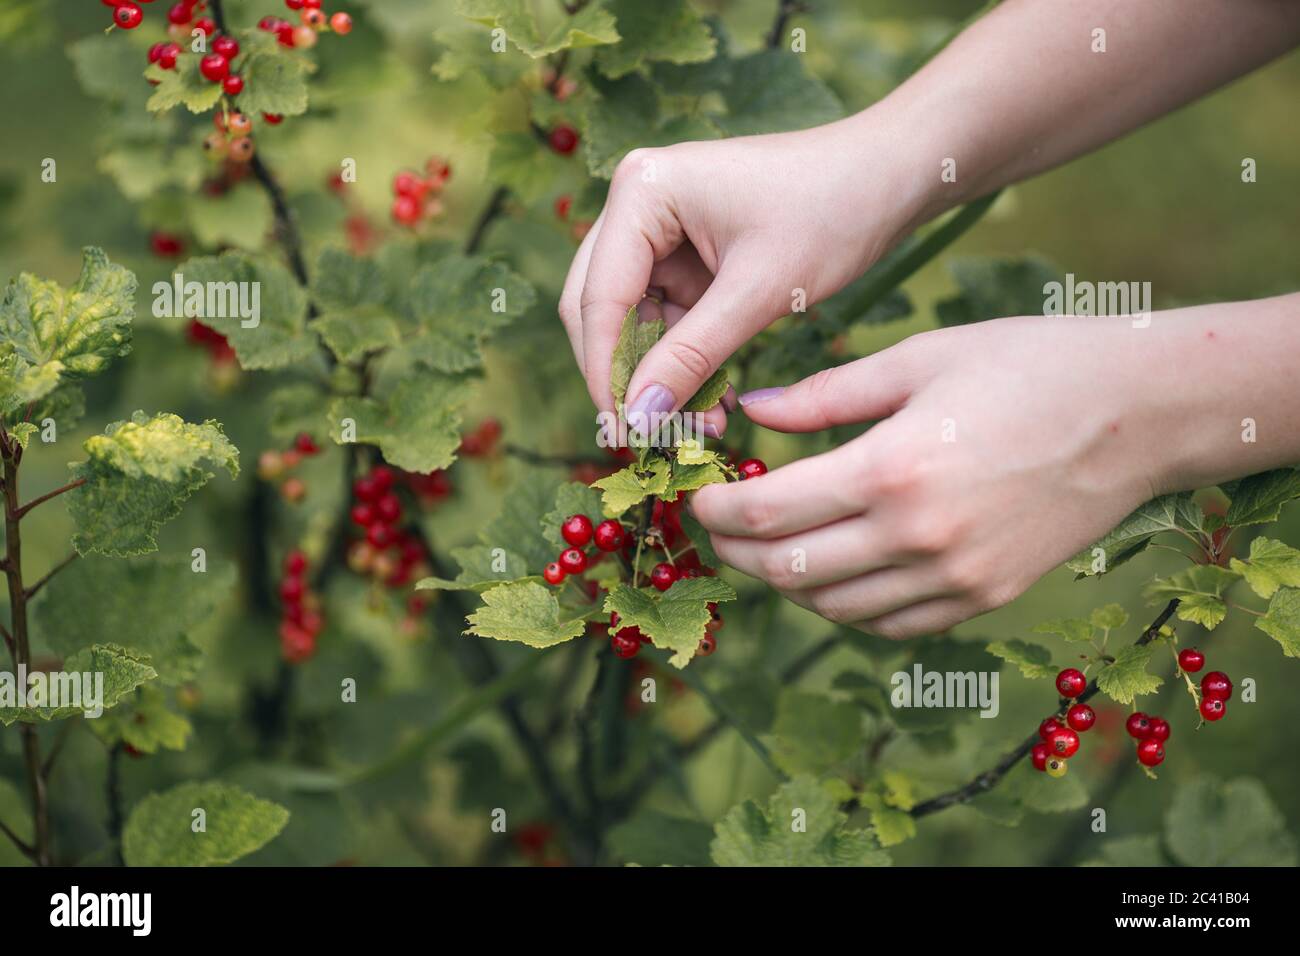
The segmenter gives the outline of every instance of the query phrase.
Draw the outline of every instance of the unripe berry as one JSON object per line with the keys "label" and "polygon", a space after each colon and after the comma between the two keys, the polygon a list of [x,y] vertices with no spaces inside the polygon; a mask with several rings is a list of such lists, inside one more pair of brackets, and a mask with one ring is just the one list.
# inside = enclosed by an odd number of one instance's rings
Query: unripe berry
{"label": "unripe berry", "polygon": [[1148,739],[1164,742],[1170,737],[1171,731],[1170,725],[1163,718],[1153,717],[1150,723],[1149,734]]}
{"label": "unripe berry", "polygon": [[1205,697],[1201,701],[1199,708],[1201,715],[1206,721],[1213,722],[1218,720],[1226,715],[1226,701],[1222,699]]}
{"label": "unripe berry", "polygon": [[707,657],[714,653],[717,647],[716,637],[710,633],[706,633],[700,640],[697,646],[696,653],[698,656]]}
{"label": "unripe berry", "polygon": [[229,149],[229,156],[232,161],[239,163],[244,163],[251,160],[255,151],[255,147],[251,138],[247,137],[238,137],[230,142]]}
{"label": "unripe berry", "polygon": [[231,112],[227,118],[225,124],[227,130],[231,136],[246,136],[252,131],[252,122],[250,118],[241,112]]}
{"label": "unripe berry", "polygon": [[1096,720],[1096,712],[1086,704],[1073,704],[1067,712],[1067,722],[1070,728],[1079,732],[1084,732],[1092,728]]}
{"label": "unripe berry", "polygon": [[1227,675],[1221,672],[1216,671],[1206,674],[1201,681],[1201,689],[1204,696],[1212,699],[1228,700],[1231,696],[1233,686]]}
{"label": "unripe berry", "polygon": [[280,490],[281,495],[286,502],[293,503],[297,503],[301,501],[306,497],[307,491],[306,483],[302,479],[295,477],[291,477],[282,484]]}
{"label": "unripe berry", "polygon": [[1050,751],[1046,743],[1039,743],[1034,745],[1031,751],[1031,761],[1035,770],[1042,771],[1046,770],[1046,764],[1050,756]]}
{"label": "unripe berry", "polygon": [[575,547],[566,549],[559,555],[558,562],[567,574],[579,574],[587,568],[588,561],[585,552]]}
{"label": "unripe berry", "polygon": [[1144,740],[1150,736],[1151,718],[1143,712],[1135,712],[1129,716],[1126,722],[1126,731],[1132,737],[1139,740]]}
{"label": "unripe berry", "polygon": [[284,468],[281,454],[274,450],[268,450],[261,453],[258,459],[257,468],[258,477],[265,481],[273,480],[283,474]]}
{"label": "unripe berry", "polygon": [[336,12],[330,18],[330,27],[336,34],[343,35],[350,33],[352,26],[352,19],[346,12]]}
{"label": "unripe berry", "polygon": [[580,548],[585,546],[591,541],[593,533],[592,523],[587,516],[579,514],[571,516],[562,524],[561,535],[568,544]]}
{"label": "unripe berry", "polygon": [[623,546],[626,536],[624,529],[618,521],[611,519],[604,520],[595,528],[594,537],[596,547],[603,552],[615,552]]}
{"label": "unripe berry", "polygon": [[1165,755],[1162,743],[1154,739],[1147,739],[1140,742],[1137,747],[1137,755],[1139,762],[1148,767],[1156,766],[1163,762]]}
{"label": "unripe berry", "polygon": [[1203,667],[1205,663],[1205,654],[1194,648],[1188,648],[1179,652],[1178,659],[1179,666],[1185,673],[1195,673],[1200,671]]}
{"label": "unripe berry", "polygon": [[561,124],[553,129],[548,136],[548,143],[555,152],[565,156],[570,155],[574,152],[579,143],[579,135],[574,128],[566,124]]}
{"label": "unripe berry", "polygon": [[225,94],[232,97],[240,94],[244,87],[244,82],[241,76],[235,75],[228,75],[222,82],[223,90]]}
{"label": "unripe berry", "polygon": [[1061,727],[1049,734],[1045,741],[1049,748],[1054,754],[1068,759],[1079,749],[1080,739],[1076,731],[1068,727]]}
{"label": "unripe berry", "polygon": [[203,57],[200,63],[200,73],[211,82],[221,82],[229,73],[229,62],[227,58],[217,53],[212,53]]}
{"label": "unripe berry", "polygon": [[1048,758],[1045,765],[1045,772],[1050,776],[1054,778],[1061,778],[1067,773],[1068,767],[1068,763],[1064,758],[1053,756]]}
{"label": "unripe berry", "polygon": [[755,458],[751,458],[741,462],[737,467],[738,473],[741,480],[760,476],[767,473],[768,470],[766,464],[761,460]]}
{"label": "unripe berry", "polygon": [[114,9],[113,19],[115,24],[122,29],[131,30],[139,26],[143,19],[143,11],[132,2],[124,2]]}
{"label": "unripe berry", "polygon": [[549,584],[558,585],[562,583],[567,574],[558,562],[551,562],[545,566],[543,573],[543,577]]}
{"label": "unripe berry", "polygon": [[652,570],[650,577],[651,583],[654,588],[662,592],[668,590],[678,578],[677,570],[670,564],[666,563],[659,563]]}
{"label": "unripe berry", "polygon": [[1059,673],[1056,679],[1056,687],[1061,696],[1070,699],[1076,698],[1085,690],[1087,683],[1085,675],[1079,670],[1075,668],[1066,668]]}
{"label": "unripe berry", "polygon": [[305,49],[309,49],[315,46],[318,41],[318,35],[315,29],[310,26],[304,24],[293,29],[293,46]]}

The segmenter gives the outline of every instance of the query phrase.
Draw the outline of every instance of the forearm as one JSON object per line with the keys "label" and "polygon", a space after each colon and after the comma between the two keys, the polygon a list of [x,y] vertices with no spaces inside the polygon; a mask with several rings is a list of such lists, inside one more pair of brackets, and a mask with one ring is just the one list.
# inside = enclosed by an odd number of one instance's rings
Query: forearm
{"label": "forearm", "polygon": [[[1007,0],[956,38],[945,50],[882,102],[846,122],[877,133],[883,123],[924,182],[916,194],[918,221],[1079,156],[1236,78],[1300,43],[1300,2],[1293,0],[1095,0],[1085,3],[1064,3],[1047,0]],[[1105,52],[1094,52],[1094,29],[1105,30]]]}

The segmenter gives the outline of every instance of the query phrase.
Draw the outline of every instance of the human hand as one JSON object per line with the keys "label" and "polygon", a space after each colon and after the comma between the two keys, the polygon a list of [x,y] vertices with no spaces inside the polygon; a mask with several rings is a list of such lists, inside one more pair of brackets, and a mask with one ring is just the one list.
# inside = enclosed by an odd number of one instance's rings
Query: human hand
{"label": "human hand", "polygon": [[[869,110],[851,119],[799,132],[635,150],[618,166],[604,209],[574,256],[559,309],[593,401],[602,412],[615,410],[610,387],[611,360],[625,313],[652,289],[658,302],[647,299],[648,313],[658,318],[660,306],[670,328],[639,365],[627,391],[628,416],[676,411],[741,344],[790,310],[798,289],[811,305],[855,279],[912,226],[925,204],[914,168],[907,163],[906,139],[883,114]],[[725,413],[718,407],[705,416],[705,432],[719,435],[725,426]]]}
{"label": "human hand", "polygon": [[866,433],[836,449],[736,484],[705,486],[689,503],[721,560],[783,592],[791,600],[831,620],[893,639],[940,631],[1013,600],[1039,577],[1100,537],[1136,507],[1176,481],[1158,463],[1178,458],[1164,449],[1184,438],[1177,412],[1154,406],[1150,394],[1134,390],[1167,388],[1146,347],[1163,348],[1156,333],[1139,340],[1128,319],[1029,317],[1005,319],[926,333],[870,357],[821,372],[784,390],[763,389],[739,400],[751,420],[779,431],[806,432],[882,418]]}

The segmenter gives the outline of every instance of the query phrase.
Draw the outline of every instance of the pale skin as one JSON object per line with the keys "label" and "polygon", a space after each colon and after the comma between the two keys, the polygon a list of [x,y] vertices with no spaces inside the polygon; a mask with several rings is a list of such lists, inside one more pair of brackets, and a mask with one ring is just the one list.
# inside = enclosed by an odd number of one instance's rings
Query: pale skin
{"label": "pale skin", "polygon": [[[757,424],[788,433],[880,420],[869,432],[827,453],[785,465],[756,480],[700,489],[689,504],[723,560],[831,620],[894,639],[933,633],[1006,603],[1155,494],[1201,487],[1300,460],[1300,293],[1269,299],[1158,312],[1141,328],[1129,318],[1018,317],[932,332],[784,388],[764,388],[739,397],[740,408]],[[619,166],[604,210],[574,258],[559,310],[595,404],[610,411],[609,364],[624,312],[651,290],[671,327],[639,367],[628,388],[629,411],[676,410],[740,345],[790,310],[791,290],[801,287],[814,303],[843,287],[916,226],[964,202],[1069,160],[1250,71],[1300,43],[1300,3],[1295,0],[1096,0],[1085,5],[1009,0],[978,22],[886,99],[854,117],[805,131],[635,151]],[[1098,25],[1108,32],[1108,53],[1092,53],[1089,39]],[[940,182],[941,161],[956,159],[957,183]],[[726,429],[722,406],[707,413],[714,432]],[[1255,441],[1242,441],[1244,418],[1255,422]],[[795,548],[806,556],[806,568],[795,571]]]}

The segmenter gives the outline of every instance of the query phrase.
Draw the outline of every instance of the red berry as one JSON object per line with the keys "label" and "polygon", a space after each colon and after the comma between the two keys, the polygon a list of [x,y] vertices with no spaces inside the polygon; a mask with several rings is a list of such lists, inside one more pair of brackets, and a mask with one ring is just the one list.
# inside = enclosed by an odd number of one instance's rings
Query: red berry
{"label": "red berry", "polygon": [[171,23],[179,25],[189,24],[193,13],[192,5],[184,2],[178,2],[169,9],[168,15],[168,19]]}
{"label": "red berry", "polygon": [[307,560],[305,555],[302,551],[294,549],[286,557],[284,567],[287,574],[291,576],[301,576],[307,567]]}
{"label": "red berry", "polygon": [[591,541],[593,533],[592,523],[587,516],[579,514],[567,518],[561,528],[561,534],[565,541],[572,546],[580,548],[586,545]]}
{"label": "red berry", "polygon": [[386,492],[375,503],[375,513],[378,521],[388,524],[394,524],[401,518],[402,508],[399,498],[391,492]]}
{"label": "red berry", "polygon": [[615,552],[623,546],[626,536],[624,529],[618,521],[608,518],[597,525],[594,531],[594,539],[596,547],[603,552]]}
{"label": "red berry", "polygon": [[310,10],[322,8],[322,0],[303,0],[301,6],[305,9]]}
{"label": "red berry", "polygon": [[224,93],[229,96],[236,96],[240,94],[244,87],[244,82],[241,76],[235,75],[229,75],[222,81],[222,85]]}
{"label": "red berry", "polygon": [[1038,743],[1031,749],[1031,756],[1032,764],[1035,770],[1042,771],[1046,771],[1046,763],[1050,755],[1050,751],[1047,743]]}
{"label": "red berry", "polygon": [[331,16],[329,21],[331,29],[337,34],[342,35],[348,34],[352,28],[352,19],[346,12],[336,12]]}
{"label": "red berry", "polygon": [[1055,731],[1063,726],[1058,717],[1052,716],[1042,721],[1039,727],[1038,732],[1040,737],[1045,740]]}
{"label": "red berry", "polygon": [[715,636],[711,633],[706,633],[700,640],[697,646],[696,653],[699,656],[709,656],[713,654],[717,647],[717,641]]}
{"label": "red berry", "polygon": [[634,657],[639,651],[641,644],[639,638],[630,634],[633,629],[629,628],[612,635],[610,639],[610,646],[617,657],[624,659]]}
{"label": "red berry", "polygon": [[279,44],[287,47],[291,47],[295,46],[295,28],[293,24],[282,20],[277,20],[274,28]]}
{"label": "red berry", "polygon": [[214,20],[208,17],[204,17],[194,22],[194,27],[203,31],[206,36],[210,36],[216,31],[216,25]]}
{"label": "red berry", "polygon": [[363,502],[372,503],[383,493],[384,489],[380,489],[372,475],[365,475],[356,479],[353,484],[353,495],[356,500]]}
{"label": "red berry", "polygon": [[395,198],[391,208],[391,214],[394,221],[402,225],[410,226],[416,224],[421,218],[421,207],[419,201],[408,195],[400,195]]}
{"label": "red berry", "polygon": [[114,22],[119,28],[130,30],[139,26],[143,19],[143,12],[138,6],[131,2],[124,2],[117,6],[113,15]]}
{"label": "red berry", "polygon": [[167,258],[174,258],[183,254],[185,247],[183,239],[171,233],[156,231],[150,237],[151,249],[156,256]]}
{"label": "red berry", "polygon": [[200,62],[200,73],[211,82],[221,82],[229,73],[229,60],[220,54],[213,53],[204,56]]}
{"label": "red berry", "polygon": [[373,523],[366,528],[366,539],[369,544],[382,550],[391,546],[395,539],[395,534],[392,528],[385,524]]}
{"label": "red berry", "polygon": [[549,145],[554,151],[562,155],[569,155],[573,153],[579,142],[579,135],[574,128],[565,123],[554,128],[548,136]]}
{"label": "red berry", "polygon": [[1165,755],[1162,743],[1154,739],[1147,739],[1140,742],[1137,747],[1137,755],[1139,762],[1148,767],[1156,766],[1163,762]]}
{"label": "red berry", "polygon": [[288,9],[297,11],[303,8],[303,0],[285,0],[285,4]]}
{"label": "red berry", "polygon": [[1148,734],[1148,738],[1156,741],[1163,742],[1169,739],[1171,732],[1171,728],[1167,721],[1158,717],[1152,717]]}
{"label": "red berry", "polygon": [[158,60],[158,64],[162,69],[169,70],[173,69],[181,52],[180,46],[175,43],[168,43],[163,46]]}
{"label": "red berry", "polygon": [[429,192],[427,183],[416,174],[408,170],[402,170],[395,175],[393,183],[393,191],[396,196],[408,196],[418,201],[422,199]]}
{"label": "red berry", "polygon": [[396,476],[392,469],[384,465],[377,465],[370,470],[370,476],[373,481],[378,492],[381,494],[391,489],[394,485]]}
{"label": "red berry", "polygon": [[575,546],[562,551],[557,561],[567,574],[579,574],[587,568],[588,563],[586,554]]}
{"label": "red berry", "polygon": [[264,121],[270,125],[279,125],[283,120],[283,116],[279,114],[272,114],[263,112],[262,116]]}
{"label": "red berry", "polygon": [[1228,700],[1231,696],[1233,686],[1227,675],[1221,672],[1216,671],[1206,674],[1201,681],[1201,689],[1204,696],[1213,699]]}
{"label": "red berry", "polygon": [[678,578],[678,573],[672,565],[667,563],[659,563],[653,568],[650,577],[651,583],[658,591],[667,591]]}
{"label": "red berry", "polygon": [[1083,673],[1075,668],[1066,668],[1059,673],[1056,679],[1056,686],[1058,691],[1063,697],[1071,699],[1078,697],[1086,689],[1087,681]]}
{"label": "red berry", "polygon": [[1126,722],[1126,731],[1132,737],[1139,740],[1147,739],[1150,735],[1151,718],[1143,712],[1135,712],[1129,716]]}
{"label": "red berry", "polygon": [[556,217],[562,220],[568,220],[572,206],[572,197],[566,194],[559,197],[555,200],[554,209]]}
{"label": "red berry", "polygon": [[375,523],[375,517],[373,508],[368,504],[360,503],[353,506],[350,513],[352,521],[363,528]]}
{"label": "red berry", "polygon": [[232,37],[223,35],[214,40],[212,44],[212,52],[222,55],[232,60],[239,54],[240,48],[238,41]]}
{"label": "red berry", "polygon": [[1067,724],[1076,731],[1084,732],[1092,728],[1096,720],[1096,712],[1086,704],[1075,704],[1067,711]]}
{"label": "red berry", "polygon": [[558,585],[562,583],[566,576],[566,572],[558,562],[551,562],[544,567],[543,576],[547,583],[554,585]]}
{"label": "red berry", "polygon": [[1200,713],[1206,721],[1214,722],[1220,719],[1226,715],[1226,701],[1222,699],[1206,697],[1202,699],[1199,707]]}
{"label": "red berry", "polygon": [[1205,654],[1194,648],[1188,648],[1179,652],[1178,659],[1179,666],[1185,673],[1194,673],[1200,671],[1203,667],[1205,663]]}
{"label": "red berry", "polygon": [[309,433],[303,432],[295,436],[294,445],[295,449],[305,455],[316,455],[320,450],[313,437]]}
{"label": "red berry", "polygon": [[282,579],[280,586],[279,592],[282,599],[285,603],[295,604],[301,601],[305,590],[304,583],[300,577],[293,576]]}
{"label": "red berry", "polygon": [[758,459],[748,459],[738,464],[737,469],[741,480],[760,476],[767,473],[768,469],[765,463]]}
{"label": "red berry", "polygon": [[1054,754],[1068,759],[1079,749],[1080,739],[1077,733],[1069,727],[1061,727],[1049,734],[1045,741],[1050,751]]}
{"label": "red berry", "polygon": [[160,42],[152,45],[149,50],[147,56],[148,62],[152,64],[157,62],[161,54],[162,49],[164,48],[166,44]]}
{"label": "red berry", "polygon": [[268,15],[260,20],[258,24],[258,29],[268,32],[275,32],[280,24],[284,22],[281,18]]}

